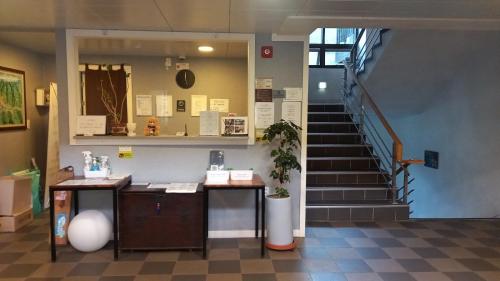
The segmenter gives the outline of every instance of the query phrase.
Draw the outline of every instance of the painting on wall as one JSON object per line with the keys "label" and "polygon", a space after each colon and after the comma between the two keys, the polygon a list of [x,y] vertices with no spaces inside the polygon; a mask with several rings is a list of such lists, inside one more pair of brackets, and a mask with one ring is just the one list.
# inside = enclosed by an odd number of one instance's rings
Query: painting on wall
{"label": "painting on wall", "polygon": [[26,107],[25,84],[25,75],[24,71],[17,70],[0,66],[0,130],[11,129],[26,129]]}

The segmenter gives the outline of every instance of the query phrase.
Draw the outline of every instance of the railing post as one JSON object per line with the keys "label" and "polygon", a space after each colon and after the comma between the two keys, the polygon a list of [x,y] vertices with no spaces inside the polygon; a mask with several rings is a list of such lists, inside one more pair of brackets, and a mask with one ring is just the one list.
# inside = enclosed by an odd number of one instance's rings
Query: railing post
{"label": "railing post", "polygon": [[404,191],[403,199],[403,203],[406,204],[407,204],[408,200],[407,199],[408,195],[409,183],[409,176],[408,165],[403,165],[404,173],[404,188],[403,193]]}
{"label": "railing post", "polygon": [[393,149],[392,162],[391,181],[392,198],[392,202],[393,204],[397,204],[397,196],[398,198],[397,189],[398,191],[397,182],[397,146],[396,142],[393,142]]}

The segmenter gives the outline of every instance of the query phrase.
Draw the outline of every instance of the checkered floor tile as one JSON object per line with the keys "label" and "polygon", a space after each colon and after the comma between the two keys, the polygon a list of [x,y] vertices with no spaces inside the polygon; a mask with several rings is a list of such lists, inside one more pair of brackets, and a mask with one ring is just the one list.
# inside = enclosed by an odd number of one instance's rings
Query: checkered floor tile
{"label": "checkered floor tile", "polygon": [[118,261],[113,261],[112,244],[95,253],[79,253],[70,247],[58,248],[58,262],[50,263],[48,237],[48,215],[44,216],[16,233],[0,233],[0,281],[7,280],[47,280],[78,280],[129,281],[136,280],[153,281],[157,280],[172,281],[312,281],[401,281],[412,280],[433,281],[437,280],[450,281],[500,281],[500,220],[439,220],[378,223],[337,223],[308,225],[305,238],[298,239],[298,247],[295,251],[283,252],[267,251],[265,258],[260,258],[259,240],[251,238],[239,239],[210,239],[209,244],[209,257],[203,260],[199,251],[186,251],[122,252]]}

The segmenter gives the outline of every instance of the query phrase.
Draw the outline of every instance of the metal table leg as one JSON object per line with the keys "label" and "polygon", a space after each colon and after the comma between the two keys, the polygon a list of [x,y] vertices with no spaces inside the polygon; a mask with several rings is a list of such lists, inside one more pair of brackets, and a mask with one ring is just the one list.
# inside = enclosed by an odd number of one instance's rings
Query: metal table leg
{"label": "metal table leg", "polygon": [[258,238],[259,222],[259,189],[255,189],[255,238]]}
{"label": "metal table leg", "polygon": [[204,188],[203,197],[204,195],[204,210],[203,229],[203,257],[206,258],[207,252],[207,248],[208,228],[208,220],[209,200],[209,188]]}
{"label": "metal table leg", "polygon": [[55,221],[54,217],[55,213],[54,206],[54,192],[53,190],[49,190],[49,201],[50,207],[49,205],[50,213],[50,239],[51,257],[51,261],[54,262],[56,261],[56,255],[55,234]]}
{"label": "metal table leg", "polygon": [[73,191],[74,201],[74,208],[75,216],[79,214],[79,194],[77,190],[75,190]]}
{"label": "metal table leg", "polygon": [[113,188],[113,225],[114,253],[114,260],[118,260],[119,248],[118,228],[118,220],[117,209],[118,205],[117,194],[117,190]]}
{"label": "metal table leg", "polygon": [[261,256],[264,257],[265,251],[265,200],[265,188],[262,188],[261,191],[261,209],[262,207],[261,214]]}

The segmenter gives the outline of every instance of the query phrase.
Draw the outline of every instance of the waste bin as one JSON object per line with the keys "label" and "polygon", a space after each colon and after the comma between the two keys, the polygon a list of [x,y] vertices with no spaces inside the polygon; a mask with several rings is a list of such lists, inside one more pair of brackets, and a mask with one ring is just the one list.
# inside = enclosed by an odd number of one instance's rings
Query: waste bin
{"label": "waste bin", "polygon": [[28,169],[26,170],[20,171],[13,173],[12,174],[12,175],[17,176],[28,176],[32,178],[32,184],[31,188],[32,192],[32,201],[33,207],[32,205],[33,215],[35,216],[39,215],[42,211],[43,210],[42,205],[40,199],[40,189],[41,191],[40,182],[40,170],[36,169]]}

